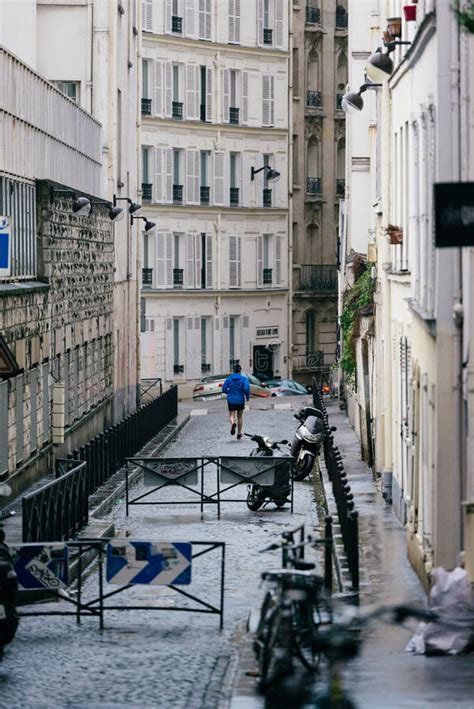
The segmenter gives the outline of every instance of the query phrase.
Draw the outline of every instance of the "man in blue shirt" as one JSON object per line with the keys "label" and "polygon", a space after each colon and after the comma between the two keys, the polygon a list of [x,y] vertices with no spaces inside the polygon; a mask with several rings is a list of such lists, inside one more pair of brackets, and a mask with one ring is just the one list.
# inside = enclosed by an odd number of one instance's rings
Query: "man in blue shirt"
{"label": "man in blue shirt", "polygon": [[[227,399],[230,423],[231,423],[231,435],[235,434],[236,428],[238,428],[238,439],[242,439],[243,413],[245,406],[245,400],[249,401],[250,393],[250,383],[246,376],[241,374],[241,366],[237,363],[233,368],[233,374],[227,377],[222,387],[222,391],[227,394]],[[237,425],[235,421],[235,414],[237,414]]]}

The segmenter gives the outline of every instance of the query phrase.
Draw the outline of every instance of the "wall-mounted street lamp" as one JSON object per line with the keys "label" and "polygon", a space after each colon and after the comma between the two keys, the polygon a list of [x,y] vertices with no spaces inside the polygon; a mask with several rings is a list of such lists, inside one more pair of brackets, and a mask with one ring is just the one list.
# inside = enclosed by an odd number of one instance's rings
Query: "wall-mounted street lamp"
{"label": "wall-mounted street lamp", "polygon": [[132,214],[131,217],[131,222],[133,226],[133,221],[136,219],[140,219],[144,221],[145,221],[145,225],[144,230],[145,232],[149,232],[154,229],[155,229],[157,223],[149,221],[145,216],[136,216]]}
{"label": "wall-mounted street lamp", "polygon": [[[92,205],[97,204],[104,204],[103,202],[93,201],[86,197],[75,197],[72,204],[73,212],[79,216],[90,216],[92,209]],[[115,205],[109,206],[109,212],[108,214],[111,221],[120,221],[124,215],[123,209]]]}
{"label": "wall-mounted street lamp", "polygon": [[127,201],[129,205],[129,209],[128,210],[130,215],[134,215],[137,216],[141,209],[143,205],[133,202],[130,198],[126,197],[122,198],[117,198],[115,194],[113,197],[113,204],[115,208],[117,201]]}
{"label": "wall-mounted street lamp", "polygon": [[369,78],[374,82],[383,82],[388,80],[393,72],[394,66],[389,54],[394,51],[395,47],[401,45],[409,45],[412,43],[408,41],[393,41],[385,44],[386,50],[387,50],[384,54],[379,47],[368,59],[366,66],[366,71]]}
{"label": "wall-mounted street lamp", "polygon": [[360,87],[358,92],[346,92],[343,96],[341,102],[342,109],[347,113],[352,113],[358,111],[362,111],[364,104],[361,94],[371,88],[381,87],[382,83],[365,83]]}
{"label": "wall-mounted street lamp", "polygon": [[272,168],[268,165],[264,165],[264,166],[258,169],[251,167],[251,178],[252,182],[256,177],[254,176],[263,170],[267,170],[266,177],[267,182],[277,183],[280,177],[280,172]]}

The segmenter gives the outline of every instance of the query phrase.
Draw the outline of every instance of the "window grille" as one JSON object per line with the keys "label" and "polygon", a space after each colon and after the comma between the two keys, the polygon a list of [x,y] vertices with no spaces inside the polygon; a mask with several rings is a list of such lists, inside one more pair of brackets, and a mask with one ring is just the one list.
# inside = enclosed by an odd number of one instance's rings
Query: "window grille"
{"label": "window grille", "polygon": [[25,280],[36,278],[37,273],[36,213],[36,192],[34,184],[24,181],[16,180],[0,175],[0,216],[6,216],[10,218],[11,226],[11,276],[0,276],[0,281]]}

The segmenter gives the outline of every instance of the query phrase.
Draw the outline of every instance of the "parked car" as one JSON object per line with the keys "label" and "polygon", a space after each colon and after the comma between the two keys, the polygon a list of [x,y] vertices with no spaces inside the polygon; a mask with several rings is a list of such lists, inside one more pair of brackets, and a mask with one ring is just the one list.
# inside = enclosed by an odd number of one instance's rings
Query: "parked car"
{"label": "parked car", "polygon": [[270,392],[271,396],[282,396],[305,395],[309,393],[306,387],[293,380],[285,379],[272,379],[265,382]]}
{"label": "parked car", "polygon": [[[204,399],[208,400],[215,399],[224,398],[225,396],[222,391],[223,383],[229,374],[223,374],[219,375],[213,375],[205,377],[193,388],[193,399]],[[271,394],[265,383],[261,382],[258,378],[251,374],[244,373],[248,378],[250,382],[250,391],[251,397],[269,397]]]}

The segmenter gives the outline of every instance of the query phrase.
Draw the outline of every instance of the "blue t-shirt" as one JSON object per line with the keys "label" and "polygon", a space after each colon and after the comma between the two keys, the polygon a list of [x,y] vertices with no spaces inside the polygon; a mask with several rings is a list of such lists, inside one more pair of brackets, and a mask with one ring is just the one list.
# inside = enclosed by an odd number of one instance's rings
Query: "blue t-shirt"
{"label": "blue t-shirt", "polygon": [[229,404],[241,405],[245,403],[245,399],[249,400],[250,392],[250,384],[248,379],[245,375],[234,373],[227,377],[222,387],[222,391],[227,394],[227,400]]}

